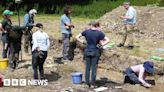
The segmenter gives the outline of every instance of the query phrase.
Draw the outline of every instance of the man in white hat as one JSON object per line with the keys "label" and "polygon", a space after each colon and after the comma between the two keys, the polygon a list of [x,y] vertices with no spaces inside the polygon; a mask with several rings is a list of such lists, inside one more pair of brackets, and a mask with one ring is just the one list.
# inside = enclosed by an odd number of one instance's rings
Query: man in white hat
{"label": "man in white hat", "polygon": [[28,29],[24,34],[24,49],[27,54],[28,52],[28,47],[30,46],[32,49],[32,31],[34,24],[34,17],[37,13],[37,10],[33,9],[31,9],[26,15],[25,13],[24,20],[24,26],[28,27]]}

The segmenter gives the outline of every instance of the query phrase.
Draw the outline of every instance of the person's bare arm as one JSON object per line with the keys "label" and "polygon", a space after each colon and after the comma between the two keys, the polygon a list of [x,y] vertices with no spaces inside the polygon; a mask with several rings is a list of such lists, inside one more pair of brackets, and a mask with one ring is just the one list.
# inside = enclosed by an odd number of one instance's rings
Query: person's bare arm
{"label": "person's bare arm", "polygon": [[127,16],[122,16],[119,18],[124,19],[131,19],[133,17]]}
{"label": "person's bare arm", "polygon": [[105,36],[103,41],[102,39],[100,42],[100,44],[103,46],[109,43],[109,38]]}
{"label": "person's bare arm", "polygon": [[80,43],[84,43],[84,40],[80,39],[82,36],[81,32],[80,35],[79,33],[76,37],[76,40],[80,42]]}
{"label": "person's bare arm", "polygon": [[145,88],[146,87],[150,88],[152,85],[146,82],[145,79],[146,76],[144,76],[144,70],[142,70],[144,69],[140,70],[138,77],[138,79],[142,84]]}

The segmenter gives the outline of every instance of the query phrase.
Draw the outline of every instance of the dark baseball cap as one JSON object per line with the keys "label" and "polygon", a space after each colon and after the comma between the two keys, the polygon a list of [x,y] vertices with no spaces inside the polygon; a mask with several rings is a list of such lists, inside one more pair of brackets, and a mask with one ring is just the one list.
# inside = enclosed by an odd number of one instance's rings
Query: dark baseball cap
{"label": "dark baseball cap", "polygon": [[40,28],[43,28],[43,24],[41,23],[38,23],[37,22],[36,27]]}

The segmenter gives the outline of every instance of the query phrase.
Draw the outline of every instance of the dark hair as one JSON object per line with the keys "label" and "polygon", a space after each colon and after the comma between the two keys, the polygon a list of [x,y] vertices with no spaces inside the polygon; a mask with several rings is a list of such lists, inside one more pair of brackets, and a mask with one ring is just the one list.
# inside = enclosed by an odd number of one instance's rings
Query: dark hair
{"label": "dark hair", "polygon": [[71,7],[70,6],[66,6],[64,9],[64,14],[68,15],[68,14],[71,9]]}
{"label": "dark hair", "polygon": [[97,22],[96,25],[96,27],[100,27],[100,22]]}
{"label": "dark hair", "polygon": [[40,28],[43,28],[43,24],[41,23],[38,23],[37,22],[36,27]]}

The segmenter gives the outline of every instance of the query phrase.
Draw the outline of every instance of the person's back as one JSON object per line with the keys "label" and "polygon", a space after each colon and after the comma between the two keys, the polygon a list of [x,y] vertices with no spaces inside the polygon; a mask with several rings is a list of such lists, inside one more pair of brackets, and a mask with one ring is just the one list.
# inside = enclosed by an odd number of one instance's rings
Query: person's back
{"label": "person's back", "polygon": [[[46,51],[49,47],[48,43],[47,42],[47,41],[49,38],[47,34],[48,33],[42,32],[39,30],[37,31],[32,35],[37,38],[35,38],[37,42],[38,43],[36,43],[39,48],[44,51]],[[48,45],[48,46],[47,47],[47,45]],[[33,50],[33,49],[32,48],[32,50]]]}
{"label": "person's back", "polygon": [[34,21],[33,16],[28,13],[27,12],[24,16],[24,26],[28,27],[28,30],[31,30],[33,27]]}
{"label": "person's back", "polygon": [[141,70],[145,70],[143,66],[143,64],[141,64],[139,65],[131,66],[131,68],[134,72],[138,74]]}
{"label": "person's back", "polygon": [[[102,45],[103,46],[109,42],[109,40],[106,36],[105,38],[105,34],[102,32],[97,30],[96,26],[97,24],[97,22],[93,21],[89,23],[90,25],[89,29],[88,29],[84,31],[78,35],[76,37],[77,41],[81,42],[82,43],[86,43],[81,39],[79,38],[82,36],[84,36],[87,42],[87,45],[84,51],[84,58],[86,66],[85,71],[85,81],[87,85],[87,86],[91,87],[89,86],[95,86],[96,79],[96,75],[98,62],[100,58],[101,55],[100,50],[98,45]],[[91,77],[91,81],[90,79]]]}
{"label": "person's back", "polygon": [[87,30],[82,33],[82,35],[86,38],[87,44],[87,49],[98,49],[97,44],[99,44],[100,40],[103,40],[105,35],[100,31],[89,29],[91,30]]}
{"label": "person's back", "polygon": [[145,61],[147,62],[143,62],[145,63],[143,64],[132,66],[126,69],[125,74],[125,78],[124,82],[126,83],[135,84],[141,84],[146,87],[151,87],[151,84],[147,83],[145,80],[146,76],[149,75],[153,75],[154,73],[154,63],[149,61]]}

